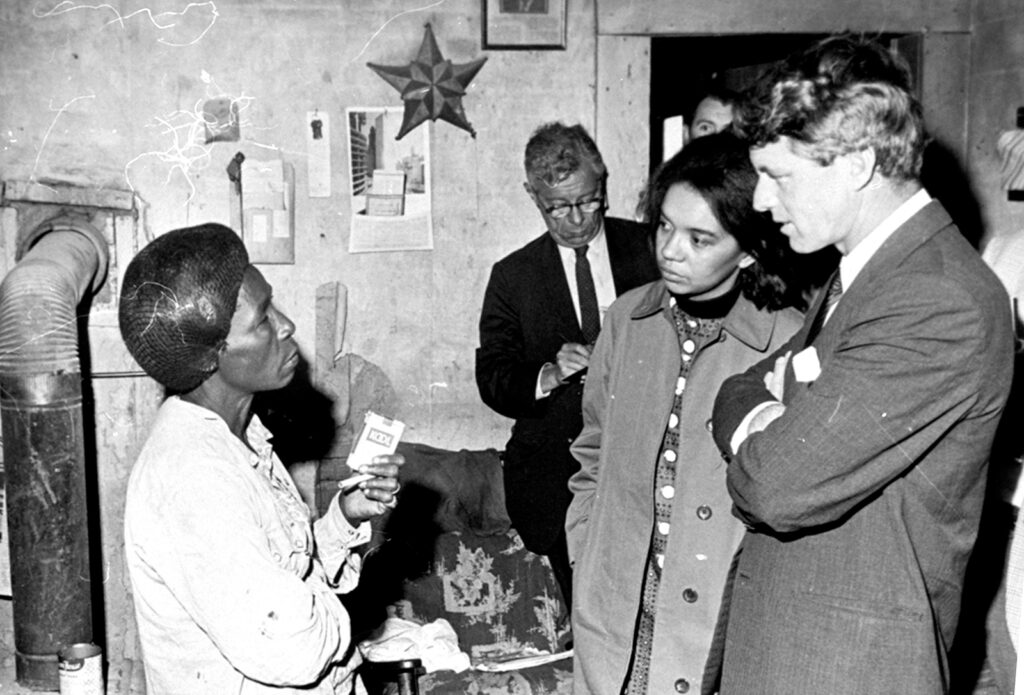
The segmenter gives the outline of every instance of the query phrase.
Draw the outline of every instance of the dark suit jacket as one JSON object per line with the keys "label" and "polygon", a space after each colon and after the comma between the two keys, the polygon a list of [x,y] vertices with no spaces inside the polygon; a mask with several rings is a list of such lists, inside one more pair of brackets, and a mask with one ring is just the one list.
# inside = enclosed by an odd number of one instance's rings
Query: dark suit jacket
{"label": "dark suit jacket", "polygon": [[[896,231],[867,263],[813,343],[822,369],[813,383],[795,383],[792,366],[787,371],[784,414],[760,433],[749,436],[729,465],[726,481],[738,515],[751,527],[740,548],[725,638],[722,695],[886,693],[933,695],[948,690],[947,654],[957,624],[965,566],[975,540],[985,487],[987,458],[1009,388],[1013,341],[1006,292],[934,200]],[[715,439],[725,453],[736,427],[756,403],[770,399],[762,380],[777,355],[804,350],[809,325],[822,304],[820,296],[801,331],[776,354],[725,382],[716,399],[713,421]]]}
{"label": "dark suit jacket", "polygon": [[[553,362],[562,343],[584,342],[555,240],[547,232],[494,265],[485,294],[480,322],[480,346],[476,352],[476,381],[483,401],[497,412],[516,421],[504,455],[504,477],[508,514],[528,549],[545,554],[563,529],[566,510],[571,499],[566,482],[579,466],[569,453],[569,446],[582,428],[581,409],[582,385],[578,380],[559,388],[543,399],[534,398],[538,375],[544,363]],[[659,277],[648,234],[640,224],[614,218],[605,218],[604,223],[616,295]]]}

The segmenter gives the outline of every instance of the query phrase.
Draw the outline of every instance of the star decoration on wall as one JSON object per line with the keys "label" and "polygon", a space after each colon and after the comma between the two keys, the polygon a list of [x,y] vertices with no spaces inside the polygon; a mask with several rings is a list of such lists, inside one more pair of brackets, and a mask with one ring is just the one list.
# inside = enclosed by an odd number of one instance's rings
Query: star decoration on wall
{"label": "star decoration on wall", "polygon": [[403,121],[396,140],[400,139],[414,128],[428,119],[433,120],[442,119],[467,131],[475,138],[475,131],[466,118],[462,103],[462,99],[469,84],[486,61],[486,57],[463,64],[454,64],[442,56],[430,25],[426,23],[424,37],[416,59],[404,66],[384,66],[371,63],[366,64],[386,81],[400,92],[404,105]]}

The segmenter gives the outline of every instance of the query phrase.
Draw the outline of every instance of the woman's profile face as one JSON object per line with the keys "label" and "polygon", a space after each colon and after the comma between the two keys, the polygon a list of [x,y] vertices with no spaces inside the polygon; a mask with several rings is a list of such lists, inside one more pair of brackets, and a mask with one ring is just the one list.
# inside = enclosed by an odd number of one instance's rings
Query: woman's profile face
{"label": "woman's profile face", "polygon": [[663,279],[672,293],[696,300],[709,299],[726,294],[734,286],[740,266],[749,262],[750,257],[741,250],[735,238],[722,227],[702,195],[686,183],[676,183],[669,188],[662,203],[661,214],[655,237],[656,259]]}
{"label": "woman's profile face", "polygon": [[275,390],[286,386],[294,376],[299,360],[298,347],[293,338],[295,327],[291,320],[273,304],[271,287],[258,270],[250,265],[245,271],[226,344],[220,355],[217,373],[224,382],[242,392],[248,393]]}

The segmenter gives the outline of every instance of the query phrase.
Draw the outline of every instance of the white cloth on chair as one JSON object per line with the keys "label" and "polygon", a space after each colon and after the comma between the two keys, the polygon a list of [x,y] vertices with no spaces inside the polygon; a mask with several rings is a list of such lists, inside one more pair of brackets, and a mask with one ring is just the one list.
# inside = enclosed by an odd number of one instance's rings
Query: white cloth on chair
{"label": "white cloth on chair", "polygon": [[389,617],[373,637],[360,643],[359,647],[366,661],[381,662],[420,659],[426,672],[449,670],[459,673],[471,667],[469,656],[460,650],[456,634],[448,621],[440,618],[430,623],[422,625],[396,617]]}

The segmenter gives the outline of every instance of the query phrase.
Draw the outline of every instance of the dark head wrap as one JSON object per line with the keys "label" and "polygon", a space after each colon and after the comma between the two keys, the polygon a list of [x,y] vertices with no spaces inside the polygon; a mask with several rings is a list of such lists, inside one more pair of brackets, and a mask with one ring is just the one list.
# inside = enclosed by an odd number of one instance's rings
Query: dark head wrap
{"label": "dark head wrap", "polygon": [[172,391],[184,393],[197,387],[217,370],[218,353],[228,335],[245,269],[249,264],[247,252],[239,236],[228,227],[212,223],[172,231],[160,236],[142,249],[129,264],[123,280],[119,308],[119,320],[121,335],[129,351],[146,373]]}

